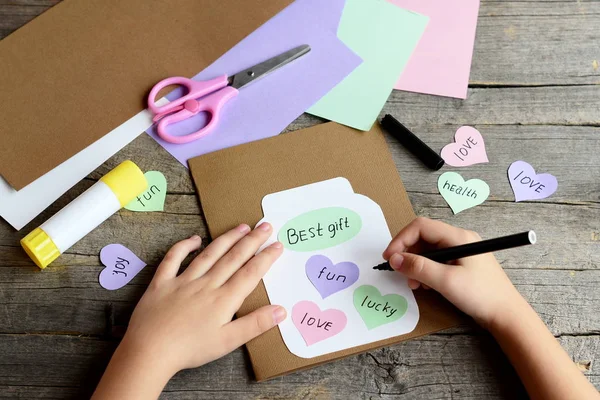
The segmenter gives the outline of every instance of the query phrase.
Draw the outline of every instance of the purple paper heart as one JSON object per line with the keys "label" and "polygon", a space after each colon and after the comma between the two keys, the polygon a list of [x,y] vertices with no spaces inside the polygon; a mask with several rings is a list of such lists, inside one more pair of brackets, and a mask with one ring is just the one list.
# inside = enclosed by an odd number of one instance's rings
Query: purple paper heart
{"label": "purple paper heart", "polygon": [[113,290],[120,289],[132,280],[147,264],[136,256],[132,251],[120,244],[110,244],[101,249],[100,256],[100,260],[105,267],[101,272],[99,276],[99,282],[101,286],[108,290]]}
{"label": "purple paper heart", "polygon": [[553,194],[557,190],[558,184],[556,177],[548,173],[536,174],[532,166],[528,163],[524,161],[516,161],[509,166],[508,175],[510,184],[515,195],[515,202],[527,200],[536,200],[546,198]]}
{"label": "purple paper heart", "polygon": [[328,257],[321,255],[315,255],[308,259],[305,268],[307,276],[311,282],[319,292],[323,299],[337,292],[349,287],[359,279],[359,269],[356,264],[349,262],[341,262],[334,265]]}

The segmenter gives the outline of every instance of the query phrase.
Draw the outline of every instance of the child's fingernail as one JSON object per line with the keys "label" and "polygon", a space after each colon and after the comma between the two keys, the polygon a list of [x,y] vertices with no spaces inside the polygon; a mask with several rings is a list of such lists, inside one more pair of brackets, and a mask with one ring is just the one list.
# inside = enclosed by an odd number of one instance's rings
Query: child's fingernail
{"label": "child's fingernail", "polygon": [[201,239],[199,235],[194,235],[190,237],[190,239],[196,241]]}
{"label": "child's fingernail", "polygon": [[240,233],[247,233],[252,229],[246,224],[242,224],[237,227],[239,228],[237,228]]}
{"label": "child's fingernail", "polygon": [[264,231],[269,231],[271,229],[271,225],[269,223],[265,222],[263,222],[256,228]]}
{"label": "child's fingernail", "polygon": [[278,306],[274,309],[273,314],[273,316],[274,324],[277,325],[283,321],[286,317],[287,315],[286,311],[283,307],[279,306]]}
{"label": "child's fingernail", "polygon": [[397,253],[394,253],[390,258],[389,262],[391,267],[395,270],[401,270],[402,262],[403,264],[404,257]]}
{"label": "child's fingernail", "polygon": [[272,244],[269,246],[276,249],[281,249],[283,246],[284,245],[280,242],[276,242]]}

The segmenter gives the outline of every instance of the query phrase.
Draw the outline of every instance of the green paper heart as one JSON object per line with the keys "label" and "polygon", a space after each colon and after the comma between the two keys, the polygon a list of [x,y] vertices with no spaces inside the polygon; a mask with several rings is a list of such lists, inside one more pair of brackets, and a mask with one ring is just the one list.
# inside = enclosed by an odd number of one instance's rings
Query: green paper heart
{"label": "green paper heart", "polygon": [[405,297],[395,294],[390,294],[382,296],[377,288],[370,285],[364,285],[357,288],[354,292],[353,299],[354,305],[369,330],[377,327],[397,320],[404,316],[408,307],[408,303]]}
{"label": "green paper heart", "polygon": [[148,171],[143,175],[146,177],[148,184],[147,190],[123,208],[131,211],[144,212],[163,211],[167,190],[167,182],[165,177],[160,171]]}
{"label": "green paper heart", "polygon": [[490,189],[487,183],[479,179],[472,179],[465,182],[463,178],[460,174],[453,172],[446,172],[438,178],[438,190],[455,214],[483,203],[488,197],[490,193]]}

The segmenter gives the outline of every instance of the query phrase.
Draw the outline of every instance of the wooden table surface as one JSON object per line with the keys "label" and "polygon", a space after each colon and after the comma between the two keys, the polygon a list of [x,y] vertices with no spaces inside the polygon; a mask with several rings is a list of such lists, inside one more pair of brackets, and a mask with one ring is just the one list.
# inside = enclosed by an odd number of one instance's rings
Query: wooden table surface
{"label": "wooden table surface", "polygon": [[[491,196],[483,205],[454,216],[436,189],[438,173],[429,172],[392,138],[387,139],[417,215],[443,220],[479,232],[484,238],[534,228],[538,233],[540,244],[496,255],[519,291],[525,296],[587,377],[600,389],[600,283],[600,17],[600,0],[544,0],[498,1],[482,0],[468,97],[466,101],[394,91],[382,112],[394,114],[437,150],[449,142],[460,125],[474,125],[485,137],[490,163],[460,170],[465,177],[479,177],[490,183]],[[147,268],[126,287],[110,293],[98,285],[100,248],[110,243],[122,243],[154,266],[171,244],[194,233],[207,237],[206,225],[188,171],[145,134],[140,136],[61,198],[20,233],[0,220],[0,398],[84,398],[92,391],[120,337],[131,311],[154,273],[154,268]],[[259,384],[254,383],[246,353],[241,349],[209,365],[177,374],[164,390],[164,399],[331,399],[512,398],[525,396],[519,380],[491,336],[472,324]],[[160,170],[166,175],[169,187],[164,213],[137,213],[121,211],[83,239],[44,272],[36,271],[19,246],[18,239],[56,212],[122,160],[132,158],[145,170]],[[559,189],[551,198],[536,202],[515,203],[505,172],[511,162],[521,159],[558,178]],[[0,0],[0,37],[4,37],[59,1],[55,0]],[[322,122],[305,114],[287,128],[294,130]]]}

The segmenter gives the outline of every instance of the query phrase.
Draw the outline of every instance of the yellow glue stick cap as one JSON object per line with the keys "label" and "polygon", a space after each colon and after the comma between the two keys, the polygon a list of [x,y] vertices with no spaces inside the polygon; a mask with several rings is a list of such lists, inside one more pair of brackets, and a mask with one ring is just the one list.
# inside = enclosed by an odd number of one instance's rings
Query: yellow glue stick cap
{"label": "yellow glue stick cap", "polygon": [[146,190],[148,183],[143,173],[137,165],[130,160],[126,160],[102,177],[100,180],[106,184],[113,192],[117,197],[122,207],[123,207],[135,199],[139,195]]}
{"label": "yellow glue stick cap", "polygon": [[44,269],[60,255],[60,251],[45,231],[38,227],[23,238],[20,242],[24,250],[40,269]]}

